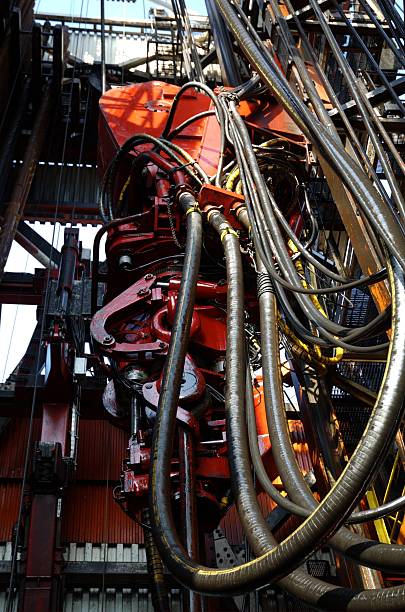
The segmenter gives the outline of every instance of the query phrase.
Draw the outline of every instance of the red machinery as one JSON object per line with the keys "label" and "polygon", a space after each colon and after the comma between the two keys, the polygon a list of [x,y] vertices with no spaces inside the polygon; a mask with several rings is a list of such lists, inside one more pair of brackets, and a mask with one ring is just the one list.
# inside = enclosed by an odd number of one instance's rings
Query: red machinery
{"label": "red machinery", "polygon": [[[111,205],[122,219],[110,220],[105,227],[107,234],[106,250],[107,264],[105,305],[93,316],[91,333],[100,353],[108,364],[111,379],[104,392],[104,407],[114,420],[130,432],[129,453],[124,462],[120,488],[116,492],[116,498],[133,517],[139,518],[139,511],[148,504],[150,450],[155,411],[158,403],[161,379],[175,311],[182,268],[184,236],[184,218],[176,204],[179,194],[186,189],[198,194],[199,207],[206,212],[214,207],[220,209],[240,236],[245,247],[247,267],[252,263],[248,235],[238,220],[238,210],[245,201],[240,193],[204,182],[197,190],[192,177],[184,171],[196,160],[208,176],[216,172],[220,145],[220,129],[209,97],[191,88],[179,98],[172,127],[172,142],[188,154],[191,161],[177,164],[164,151],[157,152],[156,141],[136,143],[117,160],[125,144],[141,134],[157,138],[162,134],[174,98],[181,88],[158,81],[109,90],[101,99],[100,142],[99,156],[101,168],[107,176],[115,163],[116,167],[114,182],[110,181]],[[193,476],[200,530],[213,531],[230,502],[230,488],[223,402],[226,340],[226,293],[225,270],[218,238],[209,231],[205,239],[203,259],[192,320],[189,347],[184,369],[177,418],[180,441],[172,461],[172,480],[173,502],[178,504],[182,496],[184,457],[180,451],[182,431],[188,431],[193,441]],[[266,97],[264,101],[242,102],[240,107],[248,125],[265,141],[271,134],[295,151],[295,159],[305,158],[304,141],[284,110]],[[280,178],[274,171],[272,177],[281,202],[287,197],[294,204],[289,206],[292,227],[302,226],[301,216],[293,210],[299,191],[290,178]],[[255,337],[257,306],[253,290],[251,299],[247,295],[246,330],[250,334],[252,355],[259,349]],[[268,437],[263,429],[264,403],[258,402],[257,417],[264,453],[269,450]],[[303,172],[303,163],[297,161],[298,172]],[[187,125],[176,134],[176,126]]]}

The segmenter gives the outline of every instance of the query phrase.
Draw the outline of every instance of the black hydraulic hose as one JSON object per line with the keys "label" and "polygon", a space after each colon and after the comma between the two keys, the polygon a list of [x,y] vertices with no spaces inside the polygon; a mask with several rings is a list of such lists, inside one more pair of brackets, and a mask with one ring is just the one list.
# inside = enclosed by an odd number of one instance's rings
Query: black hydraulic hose
{"label": "black hydraulic hose", "polygon": [[140,133],[128,138],[126,142],[120,147],[111,161],[107,169],[104,177],[100,200],[100,210],[103,220],[107,220],[104,213],[104,196],[107,192],[110,220],[113,219],[112,207],[114,183],[120,161],[138,144],[145,142],[150,142],[163,151],[186,173],[201,186],[202,182],[206,182],[207,177],[197,163],[193,161],[193,166],[200,175],[201,179],[193,173],[188,164],[185,164],[175,151],[182,152],[181,148],[168,141],[166,142],[149,134],[144,134]]}
{"label": "black hydraulic hose", "polygon": [[[249,220],[244,222],[247,228],[251,229],[254,239],[256,250],[262,262],[266,261],[266,266],[267,270],[273,279],[278,281],[279,277],[270,258],[266,258],[265,250],[261,245],[261,237],[266,235],[267,231],[256,193],[256,186],[250,178],[247,171],[245,175],[245,165],[243,157],[237,147],[235,150],[237,157],[240,170],[240,174],[243,185]],[[283,310],[293,327],[297,330],[299,335],[306,341],[321,347],[340,346],[339,341],[335,336],[330,336],[330,343],[317,336],[314,336],[303,326],[290,306],[280,283],[275,283],[275,289],[279,300],[283,306]],[[358,346],[346,344],[348,339],[354,339],[360,336],[362,332],[369,333],[375,324],[379,324],[380,320],[380,314],[376,319],[362,328],[358,328],[354,330],[347,328],[342,328],[346,338],[345,348],[353,352],[368,352],[373,351],[378,352],[387,347],[388,345]],[[250,198],[252,198],[252,206],[250,203]]]}
{"label": "black hydraulic hose", "polygon": [[[154,612],[170,612],[168,592],[165,581],[163,566],[159,553],[153,539],[152,533],[150,529],[144,528],[144,538],[148,573],[151,579],[151,593]],[[145,509],[142,514],[142,520],[145,525],[150,527],[150,513],[148,509]]]}
{"label": "black hydraulic hose", "polygon": [[[262,232],[262,236],[268,240],[271,250],[288,282],[294,281],[296,298],[306,317],[314,322],[318,327],[323,328],[335,336],[340,334],[348,329],[324,317],[305,293],[299,290],[302,286],[301,280],[294,265],[286,249],[284,240],[275,218],[271,202],[272,196],[269,192],[261,174],[250,140],[245,124],[238,112],[234,101],[230,99],[229,104],[231,115],[236,127],[235,136],[239,137],[243,147],[243,152],[246,156],[252,175],[253,182],[252,186],[261,204],[266,225],[266,231]],[[269,257],[264,262],[270,274],[274,276],[274,267]]]}
{"label": "black hydraulic hose", "polygon": [[[354,286],[359,286],[367,284],[372,284],[373,280],[372,279],[375,275],[370,275],[353,280],[349,280],[344,278],[340,275],[333,272],[327,268],[316,259],[306,248],[297,237],[289,224],[285,218],[273,197],[270,200],[276,215],[280,222],[283,229],[302,255],[304,257],[318,269],[333,280],[343,284],[328,288],[329,289],[334,289],[336,292],[347,289],[352,288],[351,282],[359,283]],[[323,288],[319,288],[319,293],[321,293]]]}
{"label": "black hydraulic hose", "polygon": [[[319,610],[362,612],[381,612],[391,610],[401,610],[404,602],[405,590],[403,586],[386,589],[364,591],[339,587],[320,580],[309,575],[301,570],[294,570],[291,574],[278,582],[279,586],[299,599]],[[241,452],[238,465],[239,469],[236,476],[235,488],[238,488],[238,507],[249,543],[256,555],[259,555],[270,548],[274,547],[277,543],[262,516],[256,500],[256,493],[252,480],[246,477],[250,467],[245,455]],[[249,412],[254,422],[254,412],[250,374],[248,370],[246,386],[246,401],[249,420]],[[239,448],[243,448],[243,433]],[[262,464],[259,452],[259,465]],[[245,475],[240,479],[239,474]],[[257,448],[257,439],[254,444]]]}
{"label": "black hydraulic hose", "polygon": [[369,158],[363,148],[334,90],[324,72],[320,67],[319,62],[304,30],[299,18],[290,1],[291,0],[285,0],[286,5],[293,18],[298,31],[305,51],[307,55],[311,60],[321,82],[324,86],[327,94],[333,105],[338,111],[339,115],[353,146],[358,159],[363,163],[374,182],[378,187],[380,193],[388,205],[390,204],[387,194]]}
{"label": "black hydraulic hose", "polygon": [[166,137],[166,140],[170,140],[176,137],[180,133],[187,127],[191,124],[195,122],[203,119],[207,117],[215,114],[215,110],[207,110],[194,115],[183,122],[169,132]]}
{"label": "black hydraulic hose", "polygon": [[188,163],[182,165],[181,167],[183,168],[189,165],[195,167],[203,182],[206,183],[210,180],[209,179],[206,173],[190,154],[181,147],[177,145],[170,140],[165,139],[160,137],[159,142],[163,144],[181,155],[186,159]]}
{"label": "black hydraulic hose", "polygon": [[[274,287],[281,309],[290,325],[301,339],[306,342],[317,345],[322,348],[328,348],[340,346],[339,341],[336,337],[330,337],[330,342],[312,334],[301,322],[290,305],[283,289],[275,283]],[[360,346],[352,344],[349,345],[346,340],[346,350],[350,350],[350,352],[359,353],[381,352],[387,348],[388,344],[386,343],[375,345]],[[352,334],[356,334],[355,339],[357,338],[362,330],[358,329],[354,329]]]}
{"label": "black hydraulic hose", "polygon": [[[387,439],[386,434],[391,422],[387,414],[391,409],[399,412],[397,402],[392,401],[390,384],[398,372],[393,375],[392,368],[387,369],[387,375],[363,439],[340,478],[319,506],[303,524],[281,544],[254,560],[239,567],[223,570],[215,570],[201,566],[189,559],[174,528],[170,498],[170,462],[179,386],[173,392],[174,384],[168,389],[167,380],[174,383],[181,377],[182,363],[175,359],[176,352],[168,350],[172,358],[165,369],[163,383],[164,396],[160,400],[152,454],[151,497],[152,522],[155,540],[163,560],[178,579],[190,588],[199,592],[224,595],[242,591],[280,578],[301,562],[341,524],[362,495],[369,482],[370,465],[374,465]],[[229,225],[220,213],[210,212],[210,222],[216,225],[225,248],[228,278],[228,315],[232,325],[228,325],[227,340],[227,403],[237,412],[243,399],[241,384],[244,380],[244,364],[240,363],[241,348],[240,327],[243,323],[243,309],[240,305],[240,294],[243,290],[242,271],[238,241]],[[181,328],[176,320],[172,334],[176,346],[187,343],[187,327]],[[228,425],[229,445],[239,434],[237,420],[230,418]],[[393,347],[398,351],[398,332],[394,330]],[[398,386],[394,393],[401,394],[404,390]],[[184,313],[184,304],[179,312]]]}
{"label": "black hydraulic hose", "polygon": [[[266,258],[265,249],[261,245],[261,237],[267,237],[268,231],[257,195],[256,185],[250,177],[248,170],[245,166],[244,157],[237,145],[235,149],[237,158],[247,206],[249,221],[246,226],[251,229],[254,239],[256,249],[260,259],[266,262],[267,270],[276,281],[279,278],[271,259]],[[329,343],[321,338],[311,335],[297,318],[294,312],[289,305],[288,301],[281,286],[278,282],[275,287],[279,299],[283,305],[283,309],[288,318],[304,340],[322,347],[339,346],[339,341],[332,335]],[[385,345],[379,345],[363,347],[359,347],[352,345],[348,348],[347,340],[353,335],[353,339],[363,332],[361,327],[355,330],[350,330],[350,328],[341,328],[346,335],[346,348],[351,351],[356,352],[361,352],[380,351]],[[371,331],[367,324],[365,327],[366,332]],[[238,138],[235,132],[235,144],[237,144]],[[375,323],[369,322],[372,326]]]}
{"label": "black hydraulic hose", "polygon": [[402,161],[389,136],[384,129],[378,117],[374,112],[366,96],[363,91],[361,82],[355,76],[351,68],[347,63],[323,13],[320,9],[316,0],[308,0],[319,22],[326,39],[351,93],[352,97],[356,104],[362,118],[364,125],[380,161],[392,192],[392,196],[397,206],[403,220],[405,216],[405,202],[397,181],[390,165],[388,157],[372,125],[372,121],[375,123],[400,168],[403,170],[404,166]]}
{"label": "black hydraulic hose", "polygon": [[[258,289],[260,320],[262,364],[265,408],[269,433],[272,446],[272,453],[284,486],[288,494],[294,487],[294,497],[290,496],[292,500],[299,504],[299,500],[312,496],[305,480],[297,476],[296,457],[291,444],[286,444],[284,439],[286,422],[282,384],[280,384],[281,368],[280,364],[278,331],[277,306],[276,298],[272,284],[261,261],[259,259],[257,263],[260,276]],[[280,466],[294,465],[294,470],[290,471]],[[313,498],[310,508],[315,508],[316,502]]]}
{"label": "black hydraulic hose", "polygon": [[[263,56],[244,28],[237,14],[227,0],[215,0],[228,26],[231,30],[242,51],[252,66],[260,75],[263,82],[272,92],[305,135],[315,146],[353,196],[355,200],[364,212],[371,225],[381,236],[389,248],[396,256],[403,270],[405,270],[405,238],[403,229],[399,224],[394,212],[383,202],[369,179],[340,144],[331,137],[328,131],[314,116],[306,107],[304,103],[293,93],[291,87],[270,58]],[[237,9],[240,14],[242,9]]]}
{"label": "black hydraulic hose", "polygon": [[[256,555],[263,555],[277,544],[261,514],[256,498],[254,485],[250,470],[246,433],[244,433],[244,415],[240,403],[229,407],[233,418],[234,431],[228,431],[229,447],[229,456],[232,468],[233,480],[233,490],[240,518],[250,544]],[[381,611],[390,609],[393,604],[393,609],[400,610],[403,603],[403,588],[387,589],[378,593],[378,598],[375,591],[359,591],[341,588],[321,581],[309,576],[300,570],[296,570],[287,577],[279,581],[279,586],[283,588],[300,599],[311,605],[315,605],[317,609],[358,611],[365,610]],[[248,369],[246,380],[246,401],[253,405],[252,395],[252,386]],[[239,359],[242,359],[243,347],[238,343]]]}
{"label": "black hydraulic hose", "polygon": [[[286,497],[282,495],[273,484],[264,466],[259,449],[253,399],[250,393],[246,393],[246,404],[249,444],[250,455],[252,460],[252,464],[257,478],[262,488],[276,504],[291,514],[303,518],[308,517],[311,512],[308,507],[296,504]],[[346,521],[346,524],[357,524],[376,520],[395,512],[402,510],[405,506],[405,495],[394,500],[385,503],[375,508],[352,513]]]}
{"label": "black hydraulic hose", "polygon": [[[270,412],[269,431],[274,451],[274,458],[284,486],[291,500],[298,505],[307,505],[312,511],[316,506],[316,502],[299,468],[292,446],[285,413],[280,376],[276,369],[278,357],[278,347],[273,340],[274,352],[268,340],[267,347],[262,345],[263,365],[263,376],[265,393],[266,409],[269,403]],[[405,568],[405,547],[376,543],[344,529],[340,529],[330,540],[330,545],[343,554],[364,565],[388,571],[403,572]],[[402,275],[394,261],[395,271],[394,280],[390,277],[395,286],[393,301],[393,331],[395,329],[395,337],[390,345],[384,384],[387,378],[397,378],[402,390],[404,386],[404,377],[395,372],[396,367],[402,369],[405,365],[404,349],[405,345],[405,295]],[[275,334],[276,322],[271,316],[272,312],[268,303],[264,315],[262,333],[262,341]],[[396,402],[403,402],[395,393],[395,382],[390,381],[388,392]],[[389,444],[394,434],[391,427],[391,434],[382,446],[381,454]],[[379,462],[372,466],[374,472],[378,468]],[[398,423],[397,417],[394,421],[393,430]],[[273,300],[269,294],[267,302]],[[266,383],[270,390],[266,393]]]}
{"label": "black hydraulic hose", "polygon": [[196,81],[192,81],[182,86],[174,98],[167,120],[165,127],[162,133],[162,138],[166,138],[170,131],[176,111],[179,100],[187,89],[197,89],[203,91],[212,101],[216,109],[218,122],[220,126],[220,147],[215,184],[220,187],[225,151],[225,120],[222,108],[218,101],[217,97],[207,85]]}
{"label": "black hydraulic hose", "polygon": [[[263,488],[275,502],[289,512],[297,516],[305,518],[311,513],[307,506],[298,505],[280,494],[270,480],[264,467],[258,447],[254,407],[249,393],[246,398],[248,430],[249,434],[249,446],[254,467],[258,478]],[[265,317],[269,325],[273,323],[275,331],[277,323],[277,314],[275,310],[275,319],[273,313],[275,309],[271,306],[273,290],[272,283],[270,278],[265,271],[263,265],[259,260],[258,265],[258,287],[259,303],[261,299],[260,313],[261,317]],[[349,524],[356,524],[378,519],[390,513],[405,507],[405,496],[404,496],[373,509],[352,513],[345,522]],[[268,328],[267,333],[262,342],[270,342],[269,336],[274,337],[274,342],[278,343],[277,335],[274,331],[271,335]],[[283,401],[281,397],[282,389],[278,383],[279,393],[278,401]]]}
{"label": "black hydraulic hose", "polygon": [[394,45],[391,39],[384,30],[381,25],[381,24],[369,6],[367,0],[359,0],[362,7],[374,25],[380,33],[386,43],[390,48],[399,62],[401,66],[405,67],[405,59],[403,55],[399,49]]}
{"label": "black hydraulic hose", "polygon": [[[256,249],[271,276],[276,280],[280,279],[270,258],[266,256],[265,250],[261,245],[262,238],[268,241],[270,249],[278,261],[284,272],[300,280],[289,256],[285,251],[285,245],[282,237],[278,230],[275,220],[271,215],[270,195],[260,173],[244,123],[236,110],[235,104],[231,100],[230,105],[235,122],[238,128],[238,132],[233,130],[235,145],[235,150],[239,165],[241,178],[244,188],[245,197],[251,219],[252,231]],[[389,345],[372,345],[367,347],[348,345],[348,338],[344,341],[337,338],[335,334],[353,334],[353,338],[361,333],[361,327],[354,331],[331,322],[321,314],[311,301],[304,300],[300,291],[296,291],[296,297],[299,302],[304,313],[309,320],[313,320],[318,328],[328,334],[327,339],[335,346],[340,346],[350,351],[357,352],[379,351]],[[244,158],[244,152],[248,155],[254,177],[250,178],[249,170]],[[266,203],[265,212],[261,212],[261,207],[259,199]],[[240,138],[243,148],[243,154],[239,149],[238,142]],[[255,204],[249,208],[249,198],[253,198]],[[260,226],[256,230],[256,220]],[[272,232],[275,238],[276,244],[272,239]]]}
{"label": "black hydraulic hose", "polygon": [[346,24],[350,31],[352,36],[355,38],[359,46],[366,55],[370,63],[377,72],[379,77],[387,89],[390,93],[393,100],[404,116],[405,114],[405,107],[401,100],[383,71],[378,64],[367,46],[351,22],[348,18],[337,0],[333,0],[334,6],[343,20]]}

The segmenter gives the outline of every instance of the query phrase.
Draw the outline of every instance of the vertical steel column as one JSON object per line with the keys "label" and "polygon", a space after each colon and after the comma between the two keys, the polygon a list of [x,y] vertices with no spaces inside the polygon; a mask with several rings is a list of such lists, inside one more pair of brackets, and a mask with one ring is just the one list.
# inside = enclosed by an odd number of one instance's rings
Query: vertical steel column
{"label": "vertical steel column", "polygon": [[104,0],[100,0],[101,18],[101,90],[103,95],[106,90],[106,72],[105,49],[105,11]]}
{"label": "vertical steel column", "polygon": [[47,349],[42,421],[40,441],[35,443],[31,481],[33,495],[30,515],[25,565],[25,577],[22,588],[20,609],[24,612],[46,612],[60,609],[61,588],[60,569],[57,546],[57,527],[60,514],[60,501],[69,476],[67,465],[71,458],[69,439],[71,416],[71,405],[74,399],[73,362],[73,349],[66,335],[64,315],[66,314],[71,293],[79,256],[78,229],[68,227],[65,231],[65,240],[62,252],[57,290],[59,315],[53,320],[52,330],[47,339]]}
{"label": "vertical steel column", "polygon": [[5,212],[0,235],[0,282],[3,275],[5,266],[12,243],[17,230],[18,223],[22,217],[36,168],[36,164],[39,158],[49,125],[49,117],[51,109],[51,96],[49,90],[46,90],[43,97],[32,132],[31,137],[25,152],[22,164],[18,171],[12,192]]}
{"label": "vertical steel column", "polygon": [[[199,545],[195,488],[194,444],[191,432],[180,426],[179,431],[180,497],[181,513],[183,532],[183,542],[190,558],[194,560],[198,560]],[[189,590],[185,595],[185,607],[188,612],[201,612],[201,596]]]}

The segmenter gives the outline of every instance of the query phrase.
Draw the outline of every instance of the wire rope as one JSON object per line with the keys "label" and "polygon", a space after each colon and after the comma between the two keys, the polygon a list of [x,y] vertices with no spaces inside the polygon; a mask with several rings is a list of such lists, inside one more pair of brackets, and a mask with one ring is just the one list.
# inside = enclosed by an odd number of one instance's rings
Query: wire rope
{"label": "wire rope", "polygon": [[[16,526],[16,540],[12,552],[9,583],[5,607],[7,612],[11,612],[14,605],[14,582],[21,525],[23,508],[23,503],[30,459],[33,429],[34,414],[38,392],[40,369],[39,371],[41,351],[38,352],[35,362],[35,369],[33,393],[29,417],[29,422],[28,433],[24,457],[23,472],[21,487],[21,491]],[[70,110],[69,110],[65,128],[62,152],[62,161],[60,169],[57,187],[51,244],[51,259],[52,253],[55,248],[56,226],[56,221],[60,204],[64,163],[67,147],[68,131],[70,120]],[[43,344],[45,327],[47,306],[50,294],[50,288],[51,268],[49,268],[47,273],[42,315],[41,319],[39,339],[39,345]],[[73,96],[73,78],[69,98],[69,109],[71,108]],[[84,0],[81,0],[80,20],[83,20],[83,10]],[[73,75],[75,70],[76,64],[77,48],[73,68]]]}

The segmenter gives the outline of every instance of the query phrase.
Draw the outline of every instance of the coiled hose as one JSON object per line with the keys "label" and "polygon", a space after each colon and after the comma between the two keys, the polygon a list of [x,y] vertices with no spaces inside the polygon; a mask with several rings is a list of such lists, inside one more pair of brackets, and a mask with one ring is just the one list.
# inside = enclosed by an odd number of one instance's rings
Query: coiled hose
{"label": "coiled hose", "polygon": [[342,144],[337,142],[326,129],[306,107],[302,100],[294,94],[289,84],[272,59],[264,56],[246,30],[237,14],[227,0],[215,0],[219,10],[242,52],[253,67],[261,77],[262,81],[271,91],[286,111],[308,139],[314,144],[322,156],[329,164],[359,205],[374,229],[382,238],[392,253],[394,253],[401,267],[405,272],[405,237],[404,232],[393,212],[382,200],[369,179],[343,148]]}
{"label": "coiled hose", "polygon": [[[154,542],[152,533],[150,529],[144,528],[144,536],[148,573],[151,577],[152,585],[151,591],[153,608],[155,612],[170,612],[169,599],[164,576],[163,565],[156,546]],[[142,514],[142,518],[143,522],[146,526],[150,526],[150,516],[149,509],[145,509]]]}
{"label": "coiled hose", "polygon": [[[373,467],[378,461],[401,411],[397,400],[405,390],[405,386],[397,369],[392,368],[390,356],[399,354],[404,349],[405,331],[401,326],[396,327],[396,310],[393,317],[393,340],[385,376],[376,405],[363,438],[343,473],[330,492],[304,523],[282,543],[264,553],[258,558],[238,567],[224,570],[216,570],[199,565],[188,558],[175,530],[170,501],[170,464],[174,425],[178,397],[172,393],[161,399],[155,431],[152,457],[151,506],[154,537],[163,560],[176,577],[189,588],[203,593],[225,595],[240,592],[267,584],[284,576],[311,554],[312,550],[320,546],[343,521],[359,500],[368,484]],[[241,260],[237,237],[221,214],[213,211],[209,220],[221,236],[226,256],[228,284],[227,377],[226,393],[227,419],[227,435],[231,467],[233,479],[240,484],[240,478],[250,478],[246,473],[240,473],[235,462],[248,448],[245,428],[241,426],[240,415],[244,415],[244,393],[245,377],[243,315],[243,282]],[[162,386],[166,390],[169,380],[181,377],[183,362],[172,360],[172,368],[165,368]],[[319,581],[310,593],[313,597],[327,593],[331,587]],[[308,587],[307,581],[304,590],[300,586],[308,577],[294,585],[300,592],[298,596],[303,598]],[[175,321],[172,339],[183,331]],[[247,520],[246,513],[241,512],[242,523]],[[401,593],[400,589],[396,589],[389,595]],[[240,440],[244,441],[244,448],[240,449]],[[235,483],[235,493],[239,499],[239,494]],[[183,321],[180,310],[179,321]],[[257,537],[262,535],[260,528]]]}
{"label": "coiled hose", "polygon": [[[282,386],[280,378],[278,359],[277,322],[274,295],[269,292],[261,296],[261,310],[263,375],[266,407],[270,437],[272,441],[275,462],[285,489],[292,501],[313,511],[317,503],[300,471],[292,445],[285,415]],[[377,569],[402,573],[405,571],[405,546],[381,544],[362,537],[343,528],[336,533],[330,541],[330,545],[344,555],[363,565]],[[387,371],[399,368],[396,375],[400,390],[404,390],[404,378],[402,374],[405,360],[400,343],[393,350],[395,355],[395,363],[392,353],[387,362]],[[402,280],[398,267],[395,263],[396,271],[394,278],[397,285],[395,293],[398,303],[395,308],[398,321],[401,325],[405,313]],[[381,454],[392,443],[401,413],[401,408],[392,425],[393,429],[382,447]],[[397,407],[401,407],[403,396],[396,394],[395,386],[391,386],[390,393],[393,401],[397,402]],[[371,467],[374,474],[377,470],[379,463]],[[372,518],[372,512],[363,516]],[[391,271],[391,283],[393,282]],[[405,337],[404,333],[402,343]]]}

